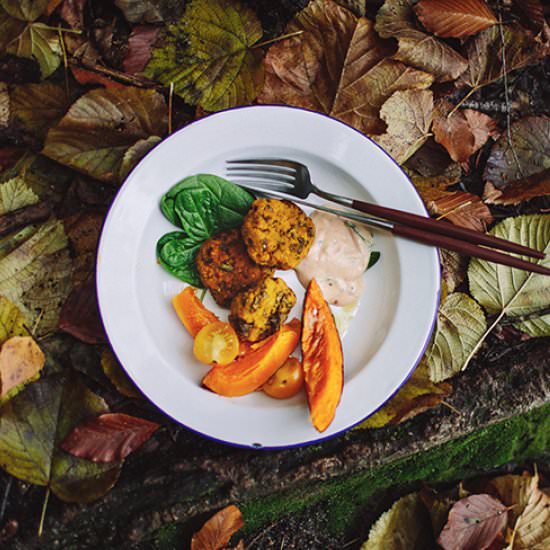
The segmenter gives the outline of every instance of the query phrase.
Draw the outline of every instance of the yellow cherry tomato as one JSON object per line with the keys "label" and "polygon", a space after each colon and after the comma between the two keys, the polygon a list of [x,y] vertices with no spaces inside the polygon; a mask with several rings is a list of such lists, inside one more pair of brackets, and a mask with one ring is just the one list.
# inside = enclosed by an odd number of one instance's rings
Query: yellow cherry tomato
{"label": "yellow cherry tomato", "polygon": [[193,351],[196,358],[203,363],[208,364],[212,364],[225,365],[231,362],[237,357],[239,350],[239,340],[237,335],[233,328],[227,323],[216,321],[205,326],[196,334],[194,342]]}
{"label": "yellow cherry tomato", "polygon": [[300,391],[304,384],[304,377],[302,367],[298,359],[291,357],[267,380],[262,389],[265,393],[271,397],[279,399],[284,399],[289,398],[295,395]]}

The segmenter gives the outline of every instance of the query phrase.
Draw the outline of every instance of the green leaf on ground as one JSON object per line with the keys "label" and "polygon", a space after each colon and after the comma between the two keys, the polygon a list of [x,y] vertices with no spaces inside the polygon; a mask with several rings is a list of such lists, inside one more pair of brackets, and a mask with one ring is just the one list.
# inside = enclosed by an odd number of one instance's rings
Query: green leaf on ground
{"label": "green leaf on ground", "polygon": [[150,140],[151,136],[164,136],[167,128],[167,109],[165,101],[161,94],[155,91],[128,87],[123,89],[108,89],[100,88],[86,93],[75,102],[59,123],[48,132],[43,153],[56,161],[103,181],[111,183],[120,182],[121,171],[127,169],[127,159],[123,170],[124,156],[133,145],[142,140]]}
{"label": "green leaf on ground", "polygon": [[152,57],[145,69],[145,75],[168,86],[173,82],[175,92],[190,104],[199,105],[207,111],[215,111],[252,102],[255,98],[263,80],[262,62],[263,50],[253,47],[263,34],[261,25],[253,11],[234,0],[192,0],[187,6],[183,16],[176,24],[168,24],[152,51]]}
{"label": "green leaf on ground", "polygon": [[136,398],[141,398],[142,394],[128,376],[110,349],[105,349],[101,355],[101,366],[103,371],[107,377],[115,387],[119,393],[127,397]]}
{"label": "green leaf on ground", "polygon": [[0,409],[0,465],[10,474],[26,482],[49,487],[56,496],[67,502],[89,502],[102,496],[112,488],[119,475],[121,463],[99,464],[72,456],[59,448],[60,443],[74,427],[86,419],[109,411],[106,402],[86,388],[79,378],[52,375],[32,383]]}
{"label": "green leaf on ground", "polygon": [[498,189],[505,189],[509,184],[550,169],[550,117],[542,116],[538,117],[530,116],[521,119],[513,123],[510,128],[510,141],[506,133],[493,145],[485,167],[484,178]]}
{"label": "green leaf on ground", "polygon": [[447,383],[434,384],[430,379],[427,363],[424,359],[415,370],[405,384],[384,406],[363,422],[356,427],[361,428],[379,428],[389,424],[396,424],[405,421],[422,412],[439,405],[443,399],[451,394],[452,386]]}
{"label": "green leaf on ground", "polygon": [[550,336],[550,313],[545,315],[535,316],[531,317],[527,320],[520,322],[514,324],[515,327],[525,333],[533,337],[541,337]]}
{"label": "green leaf on ground", "polygon": [[457,292],[449,295],[440,306],[437,319],[437,323],[433,338],[427,352],[427,358],[431,381],[440,382],[455,375],[466,367],[473,351],[478,342],[485,332],[487,326],[485,316],[481,307],[474,300],[464,293]]}
{"label": "green leaf on ground", "polygon": [[421,550],[428,547],[431,540],[431,527],[428,514],[417,492],[398,499],[390,509],[380,516],[371,528],[367,540],[361,545],[361,550]]}
{"label": "green leaf on ground", "polygon": [[70,292],[72,265],[67,246],[68,242],[61,221],[51,220],[38,227],[33,234],[22,241],[0,260],[0,293],[16,305],[28,318],[31,325],[39,320],[37,335],[45,334],[57,328],[61,306]]}
{"label": "green leaf on ground", "polygon": [[10,338],[17,336],[24,336],[28,335],[28,331],[25,328],[27,321],[23,313],[11,302],[3,296],[0,296],[0,345]]}
{"label": "green leaf on ground", "polygon": [[1,8],[0,9],[0,50],[3,50],[14,43],[24,30],[26,26],[26,23],[18,19],[12,17]]}
{"label": "green leaf on ground", "polygon": [[8,213],[21,208],[35,204],[40,200],[36,194],[26,183],[23,177],[18,176],[0,184],[0,215]]}
{"label": "green leaf on ground", "polygon": [[394,38],[398,40],[398,52],[392,57],[405,63],[434,75],[436,80],[442,82],[456,79],[467,69],[467,62],[460,54],[448,45],[434,36],[425,33],[419,30],[416,24],[412,5],[409,0],[386,0],[384,4],[379,10],[376,17],[376,30],[382,38]]}
{"label": "green leaf on ground", "polygon": [[428,88],[434,79],[431,74],[415,69],[387,57],[392,52],[386,42],[381,40],[376,33],[372,21],[365,18],[358,18],[332,0],[314,0],[287,25],[285,33],[303,33],[278,42],[270,47],[265,59],[265,84],[258,99],[260,103],[292,105],[328,114],[367,134],[381,133],[385,127],[379,116],[380,107],[396,91]]}
{"label": "green leaf on ground", "polygon": [[161,138],[157,136],[151,136],[148,138],[139,140],[134,144],[130,146],[126,152],[125,152],[121,162],[118,177],[119,181],[123,181],[137,164],[157,145],[161,142]]}

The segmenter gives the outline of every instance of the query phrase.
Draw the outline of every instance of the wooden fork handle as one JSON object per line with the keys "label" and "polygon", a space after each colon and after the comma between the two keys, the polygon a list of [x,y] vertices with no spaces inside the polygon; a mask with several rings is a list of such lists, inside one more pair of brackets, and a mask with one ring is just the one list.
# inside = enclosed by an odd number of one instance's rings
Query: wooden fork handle
{"label": "wooden fork handle", "polygon": [[426,217],[378,205],[357,200],[353,200],[352,207],[365,213],[398,223],[432,232],[437,234],[444,235],[467,242],[489,246],[510,252],[542,259],[546,256],[544,253],[522,245],[478,231],[456,226],[446,221],[436,220]]}
{"label": "wooden fork handle", "polygon": [[411,239],[416,241],[461,253],[470,256],[477,257],[492,262],[508,266],[546,275],[550,275],[550,269],[536,263],[532,263],[488,248],[484,248],[471,243],[458,240],[448,236],[435,233],[421,229],[400,224],[395,224],[392,230],[394,234]]}

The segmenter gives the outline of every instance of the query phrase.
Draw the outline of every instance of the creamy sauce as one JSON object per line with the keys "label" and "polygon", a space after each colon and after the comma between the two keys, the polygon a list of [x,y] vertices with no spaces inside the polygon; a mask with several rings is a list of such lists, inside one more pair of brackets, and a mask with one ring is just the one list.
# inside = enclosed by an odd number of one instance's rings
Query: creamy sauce
{"label": "creamy sauce", "polygon": [[346,306],[357,302],[362,293],[364,285],[363,276],[369,262],[372,239],[372,234],[364,225],[327,213],[316,210],[311,217],[315,224],[315,238],[308,254],[296,268],[296,272],[301,284],[306,288],[312,278],[316,279],[328,303],[339,306]]}

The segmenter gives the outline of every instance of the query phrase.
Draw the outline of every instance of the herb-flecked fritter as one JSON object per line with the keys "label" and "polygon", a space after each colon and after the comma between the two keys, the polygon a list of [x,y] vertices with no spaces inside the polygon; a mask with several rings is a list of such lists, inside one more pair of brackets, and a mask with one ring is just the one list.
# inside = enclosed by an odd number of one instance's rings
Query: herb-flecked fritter
{"label": "herb-flecked fritter", "polygon": [[262,266],[269,266],[280,269],[292,269],[306,256],[313,241],[315,233],[315,227],[313,221],[300,208],[290,201],[274,199],[256,199],[245,217],[241,230],[246,246],[247,251],[253,261]]}
{"label": "herb-flecked fritter", "polygon": [[267,277],[254,286],[237,294],[233,299],[231,303],[229,320],[240,337],[251,342],[256,342],[276,332],[286,320],[290,311],[297,301],[294,293],[282,279]]}
{"label": "herb-flecked fritter", "polygon": [[216,302],[223,307],[228,307],[234,296],[242,290],[254,284],[263,278],[272,274],[272,269],[259,266],[252,261],[247,253],[245,246],[238,229],[232,229],[218,234],[206,240],[201,246],[196,258],[197,271],[204,286],[210,290]]}

